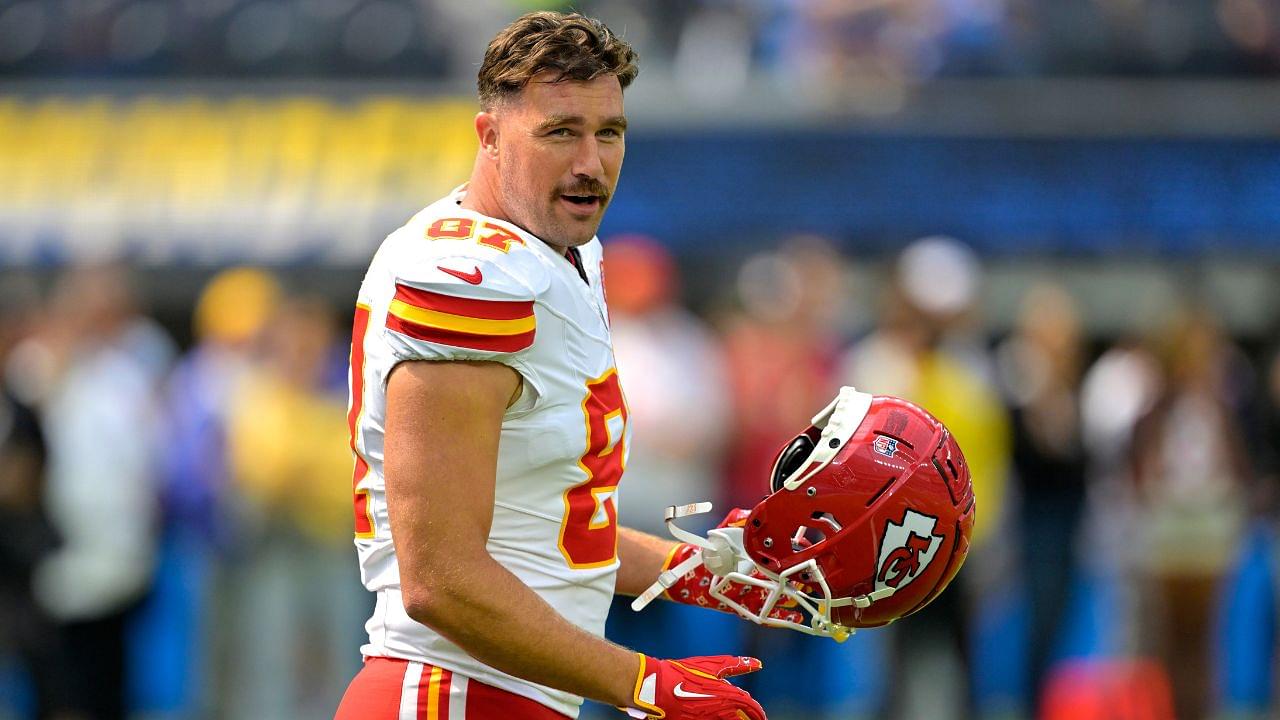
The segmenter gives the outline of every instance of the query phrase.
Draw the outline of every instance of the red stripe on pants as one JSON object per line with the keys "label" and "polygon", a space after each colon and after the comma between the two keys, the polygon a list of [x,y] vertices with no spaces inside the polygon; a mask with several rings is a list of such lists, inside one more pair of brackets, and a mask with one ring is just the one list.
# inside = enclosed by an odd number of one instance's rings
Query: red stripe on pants
{"label": "red stripe on pants", "polygon": [[[416,709],[417,713],[416,717],[428,720],[448,720],[448,707],[452,678],[452,672],[424,664],[422,677],[419,684]],[[432,695],[434,695],[436,711],[434,718],[429,712],[432,701]]]}
{"label": "red stripe on pants", "polygon": [[564,720],[566,716],[531,700],[472,680],[469,684],[467,696],[466,716],[467,720],[511,720],[515,718],[522,720]]}
{"label": "red stripe on pants", "polygon": [[[405,675],[410,665],[409,661],[394,658],[373,657],[366,658],[363,668],[350,683],[333,720],[398,720]],[[467,681],[465,717],[469,720],[564,720],[566,716],[527,698],[472,680]],[[448,720],[453,673],[440,669],[436,710],[439,720]],[[424,663],[417,698],[417,718],[427,720],[431,678],[435,667]]]}

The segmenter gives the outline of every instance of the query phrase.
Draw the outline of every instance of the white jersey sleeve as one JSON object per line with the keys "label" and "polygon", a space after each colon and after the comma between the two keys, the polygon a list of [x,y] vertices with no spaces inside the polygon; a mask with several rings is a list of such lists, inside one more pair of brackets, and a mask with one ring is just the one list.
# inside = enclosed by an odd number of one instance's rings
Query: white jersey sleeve
{"label": "white jersey sleeve", "polygon": [[[545,392],[545,385],[529,353],[538,334],[535,300],[548,284],[543,265],[534,258],[521,256],[518,249],[503,255],[478,245],[439,248],[440,243],[417,243],[424,246],[404,252],[394,268],[393,291],[386,310],[383,338],[394,362],[413,360],[460,360],[501,362],[515,369],[524,380],[525,402]],[[413,237],[399,241],[414,242]]]}

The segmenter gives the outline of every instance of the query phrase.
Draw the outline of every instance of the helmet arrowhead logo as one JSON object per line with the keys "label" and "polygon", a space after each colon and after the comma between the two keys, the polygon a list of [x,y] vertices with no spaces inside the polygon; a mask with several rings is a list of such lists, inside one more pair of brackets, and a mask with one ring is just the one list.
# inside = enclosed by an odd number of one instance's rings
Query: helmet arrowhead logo
{"label": "helmet arrowhead logo", "polygon": [[881,542],[874,589],[894,588],[899,589],[908,584],[927,569],[941,544],[944,536],[932,534],[938,519],[907,509],[901,523],[888,522]]}

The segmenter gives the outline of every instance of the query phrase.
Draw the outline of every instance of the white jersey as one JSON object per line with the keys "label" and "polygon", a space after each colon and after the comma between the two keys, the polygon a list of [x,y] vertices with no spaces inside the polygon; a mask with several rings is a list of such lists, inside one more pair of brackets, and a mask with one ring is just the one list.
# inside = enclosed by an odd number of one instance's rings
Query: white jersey
{"label": "white jersey", "polygon": [[363,653],[430,663],[536,701],[576,718],[581,697],[518,679],[485,666],[433,630],[409,618],[402,603],[400,575],[387,517],[383,463],[387,379],[396,363],[412,360],[489,360],[512,366],[524,380],[518,400],[506,411],[501,426],[493,522],[487,552],[571,622],[601,637],[614,590],[617,565],[616,491],[629,449],[628,413],[616,373],[601,274],[601,248],[597,238],[580,248],[580,266],[520,228],[460,207],[460,190],[422,211],[385,240],[374,257],[360,289],[353,340],[350,420],[355,455],[356,544],[363,584],[378,595]]}

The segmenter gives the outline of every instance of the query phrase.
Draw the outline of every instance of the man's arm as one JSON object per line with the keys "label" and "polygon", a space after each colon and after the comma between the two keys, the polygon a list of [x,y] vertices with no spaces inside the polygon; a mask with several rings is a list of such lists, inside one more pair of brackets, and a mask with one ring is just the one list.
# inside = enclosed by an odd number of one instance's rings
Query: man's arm
{"label": "man's arm", "polygon": [[619,564],[615,593],[630,596],[637,596],[644,592],[666,568],[666,563],[678,546],[676,542],[664,539],[630,528],[620,527],[618,542]]}
{"label": "man's arm", "polygon": [[[624,595],[639,596],[649,589],[662,573],[675,568],[701,551],[698,546],[668,541],[630,528],[619,528],[619,549],[620,565],[615,592]],[[731,613],[735,611],[720,599],[711,595],[711,589],[718,578],[713,577],[704,557],[702,562],[667,587],[659,597],[681,603],[700,606]],[[768,589],[735,582],[720,590],[725,596],[752,612],[759,613],[770,595]],[[806,624],[805,616],[797,609],[794,601],[783,599],[769,613],[769,617],[798,624]],[[741,527],[749,516],[749,510],[733,509],[717,527]],[[728,562],[737,563],[735,553]]]}
{"label": "man's arm", "polygon": [[495,363],[413,361],[398,365],[388,382],[384,465],[389,516],[399,564],[404,605],[409,616],[441,633],[483,663],[508,674],[615,705],[630,705],[640,664],[639,656],[573,625],[489,555],[485,548],[493,516],[498,446],[502,416],[521,380],[511,368]]}

